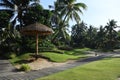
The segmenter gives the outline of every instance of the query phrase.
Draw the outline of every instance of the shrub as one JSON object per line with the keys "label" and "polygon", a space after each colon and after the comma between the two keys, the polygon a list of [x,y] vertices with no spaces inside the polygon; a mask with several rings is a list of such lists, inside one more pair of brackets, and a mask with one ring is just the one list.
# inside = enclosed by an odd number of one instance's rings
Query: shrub
{"label": "shrub", "polygon": [[12,59],[16,57],[16,54],[14,52],[11,52],[3,54],[3,58]]}
{"label": "shrub", "polygon": [[54,46],[50,41],[44,40],[43,41],[39,43],[39,51],[50,51],[54,49],[55,48],[55,44]]}
{"label": "shrub", "polygon": [[69,46],[59,46],[58,49],[63,50],[73,50],[73,48]]}
{"label": "shrub", "polygon": [[10,59],[12,59],[16,57],[16,54],[15,53],[11,53],[9,56]]}
{"label": "shrub", "polygon": [[21,71],[30,71],[31,69],[29,65],[27,64],[22,64],[20,68]]}

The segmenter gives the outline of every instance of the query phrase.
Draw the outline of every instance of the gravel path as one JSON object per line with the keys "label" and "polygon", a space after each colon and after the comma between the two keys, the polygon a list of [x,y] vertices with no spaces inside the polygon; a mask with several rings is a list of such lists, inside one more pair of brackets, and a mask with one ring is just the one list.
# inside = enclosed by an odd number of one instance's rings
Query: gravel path
{"label": "gravel path", "polygon": [[68,69],[78,66],[89,63],[90,62],[96,61],[102,59],[106,57],[112,56],[112,54],[106,54],[108,55],[103,54],[102,55],[96,56],[81,60],[78,60],[72,63],[70,63],[57,67],[46,68],[41,70],[33,71],[32,71],[25,73],[15,72],[14,70],[16,69],[8,62],[10,61],[4,60],[0,60],[0,80],[34,80],[41,77],[47,76],[51,74],[55,73]]}

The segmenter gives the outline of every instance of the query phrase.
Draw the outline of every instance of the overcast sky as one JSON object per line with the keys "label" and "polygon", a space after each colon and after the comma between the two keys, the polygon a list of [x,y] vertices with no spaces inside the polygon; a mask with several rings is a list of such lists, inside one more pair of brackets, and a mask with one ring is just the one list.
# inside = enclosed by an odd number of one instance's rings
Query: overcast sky
{"label": "overcast sky", "polygon": [[[100,25],[104,25],[103,26],[107,24],[108,21],[112,19],[116,20],[118,25],[120,25],[120,0],[77,0],[77,2],[81,2],[85,3],[88,7],[86,11],[84,11],[83,15],[80,15],[82,20],[89,25],[94,25],[92,26],[99,27]],[[51,4],[53,5],[53,2],[56,0],[40,0],[42,5],[43,5],[44,8],[48,8],[48,5]],[[70,24],[72,25],[71,22]]]}

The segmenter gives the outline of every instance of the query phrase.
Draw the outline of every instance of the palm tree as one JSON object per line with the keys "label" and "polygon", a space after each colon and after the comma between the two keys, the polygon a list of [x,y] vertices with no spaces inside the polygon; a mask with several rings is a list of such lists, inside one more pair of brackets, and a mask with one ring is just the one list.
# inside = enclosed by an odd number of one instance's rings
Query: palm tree
{"label": "palm tree", "polygon": [[[60,3],[58,4],[59,6],[58,7],[61,13],[61,15],[63,18],[63,24],[65,21],[69,21],[70,19],[74,20],[73,19],[78,23],[79,23],[80,19],[79,13],[83,13],[82,10],[83,9],[85,9],[88,7],[83,3],[76,3],[75,4],[76,0],[68,0],[67,1],[65,0],[60,1],[62,0],[56,0]],[[81,9],[81,8],[82,8],[82,9]]]}
{"label": "palm tree", "polygon": [[4,32],[6,27],[7,27],[9,23],[10,15],[5,11],[0,11],[0,21],[1,19],[0,23],[1,27],[0,25],[0,45],[5,39],[3,35],[3,31]]}
{"label": "palm tree", "polygon": [[11,21],[13,24],[16,24],[16,21],[19,21],[20,25],[20,28],[23,24],[22,23],[22,16],[24,12],[25,14],[25,12],[29,6],[30,2],[31,1],[35,1],[33,0],[1,0],[0,3],[0,7],[3,7],[3,9],[9,11],[13,12],[14,15],[12,16]]}
{"label": "palm tree", "polygon": [[65,23],[65,21],[63,25],[63,22],[60,12],[59,7],[59,3],[57,0],[54,4],[54,6],[49,5],[49,9],[50,7],[52,9],[51,13],[52,11],[51,24],[55,32],[52,37],[52,42],[56,44],[56,41],[58,45],[58,42],[62,42],[61,41],[66,43],[67,41],[68,43],[69,38],[69,34],[66,32],[67,28],[68,25],[69,27],[68,23]]}
{"label": "palm tree", "polygon": [[115,29],[116,27],[117,29],[117,24],[115,23],[118,23],[114,20],[110,20],[105,27],[106,31],[106,35],[108,40],[107,46],[110,50],[111,49],[114,47],[114,43],[116,42],[117,38],[117,33]]}
{"label": "palm tree", "polygon": [[[52,37],[52,42],[54,43],[58,42],[56,43],[60,42],[64,42],[66,45],[66,43],[69,44],[70,38],[68,33],[66,32],[67,30],[66,26],[68,26],[68,24],[67,23],[63,25],[62,22],[60,23],[59,24],[54,30],[55,32]],[[64,27],[61,27],[62,26]],[[58,43],[58,45],[59,45],[59,44]]]}
{"label": "palm tree", "polygon": [[94,48],[95,48],[95,39],[97,32],[97,28],[94,28],[91,24],[87,31],[87,37],[86,35],[87,39],[87,43],[86,41],[87,45],[86,43],[87,47]]}
{"label": "palm tree", "polygon": [[85,45],[84,44],[86,40],[86,35],[87,25],[83,22],[79,23],[81,24],[77,24],[72,27],[71,38],[73,45],[77,47],[84,47]]}
{"label": "palm tree", "polygon": [[[12,50],[13,52],[17,46],[16,45],[16,39],[18,38],[17,35],[18,37],[17,33],[16,36],[12,30],[11,32],[11,24],[10,23],[2,30],[1,34],[0,38],[1,36],[0,45],[4,52],[5,50],[6,54],[8,52],[9,54]],[[13,48],[14,48],[14,49],[13,50]]]}
{"label": "palm tree", "polygon": [[62,18],[60,16],[60,12],[59,11],[61,10],[58,10],[59,6],[58,8],[59,3],[56,1],[55,3],[54,1],[54,6],[50,5],[49,6],[50,9],[52,9],[51,12],[52,12],[51,23],[51,24],[53,28],[57,28],[61,22],[62,20]]}
{"label": "palm tree", "polygon": [[[54,14],[53,12],[54,16],[53,20],[55,25],[53,26],[58,26],[56,28],[56,32],[54,37],[53,35],[54,38],[53,39],[57,38],[58,37],[63,37],[63,39],[69,39],[67,37],[68,33],[65,31],[67,30],[66,27],[67,29],[66,23],[67,25],[69,20],[74,18],[78,23],[80,20],[80,16],[79,18],[78,12],[82,13],[82,10],[79,8],[83,7],[81,8],[86,9],[86,5],[83,3],[75,3],[76,0],[67,0],[69,1],[63,0],[57,0],[54,5]],[[53,6],[50,6],[48,7],[53,8]],[[60,36],[61,35],[58,34],[65,34]],[[63,41],[68,41],[66,40],[65,40]]]}
{"label": "palm tree", "polygon": [[99,31],[98,30],[97,35],[95,39],[96,39],[95,42],[96,40],[96,45],[97,47],[96,48],[104,49],[105,48],[106,38],[106,32],[104,27],[102,26],[100,26]]}

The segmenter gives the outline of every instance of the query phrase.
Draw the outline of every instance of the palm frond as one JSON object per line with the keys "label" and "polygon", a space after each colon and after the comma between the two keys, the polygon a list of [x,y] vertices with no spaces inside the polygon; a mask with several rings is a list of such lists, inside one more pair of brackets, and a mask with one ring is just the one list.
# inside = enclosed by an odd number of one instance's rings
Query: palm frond
{"label": "palm frond", "polygon": [[85,9],[86,11],[87,7],[86,4],[82,3],[78,3],[74,4],[76,7]]}
{"label": "palm frond", "polygon": [[2,0],[1,3],[1,5],[0,6],[8,8],[14,8],[14,4],[13,6],[12,2],[9,1],[11,0]]}

